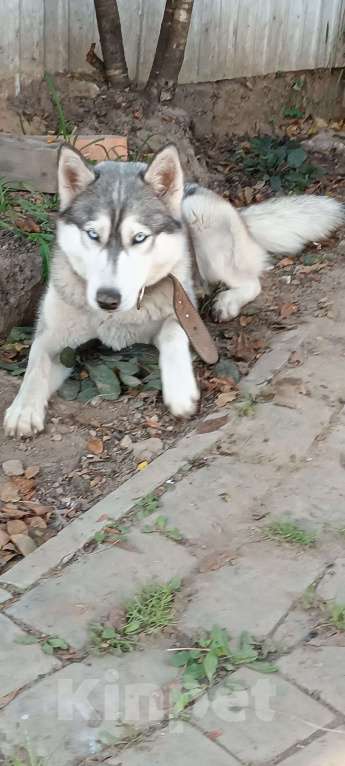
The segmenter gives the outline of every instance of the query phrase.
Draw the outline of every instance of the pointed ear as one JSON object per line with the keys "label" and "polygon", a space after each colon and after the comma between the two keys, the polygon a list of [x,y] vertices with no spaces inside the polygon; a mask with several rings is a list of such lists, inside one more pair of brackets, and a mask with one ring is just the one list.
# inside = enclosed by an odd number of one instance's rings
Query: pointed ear
{"label": "pointed ear", "polygon": [[180,218],[181,214],[181,206],[183,194],[183,188],[184,182],[182,169],[177,149],[173,144],[170,144],[156,154],[145,174],[144,179],[151,187],[155,195],[160,198],[167,206],[173,215]]}
{"label": "pointed ear", "polygon": [[95,173],[88,165],[80,153],[68,144],[63,144],[59,150],[58,161],[58,191],[60,202],[60,209],[63,210],[68,207],[76,195],[85,190],[90,183],[95,179]]}

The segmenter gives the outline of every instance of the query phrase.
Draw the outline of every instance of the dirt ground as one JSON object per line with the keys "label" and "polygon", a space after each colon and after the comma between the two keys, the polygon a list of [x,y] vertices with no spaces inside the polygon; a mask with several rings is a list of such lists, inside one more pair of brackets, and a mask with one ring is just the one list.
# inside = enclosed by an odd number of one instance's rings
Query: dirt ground
{"label": "dirt ground", "polygon": [[[245,376],[258,357],[269,349],[277,333],[291,329],[317,316],[331,316],[333,290],[345,281],[343,261],[345,253],[345,229],[324,244],[314,243],[298,258],[284,258],[272,262],[272,268],[264,275],[262,296],[244,309],[239,319],[220,325],[215,324],[210,316],[208,300],[203,303],[202,312],[218,345],[221,361],[227,360],[235,365],[232,374],[210,369],[197,361],[198,376],[202,392],[202,399],[199,413],[189,422],[177,421],[165,410],[159,391],[129,390],[116,401],[102,401],[98,398],[84,404],[78,401],[66,401],[55,395],[49,408],[46,432],[34,439],[21,442],[7,439],[0,431],[0,465],[11,459],[20,460],[26,473],[12,479],[0,472],[0,532],[7,534],[9,519],[18,522],[15,533],[29,535],[32,547],[39,545],[66,525],[72,519],[89,508],[96,500],[113,490],[136,471],[145,469],[145,450],[138,448],[138,443],[153,436],[156,440],[152,457],[169,447],[184,433],[198,426],[206,414],[215,409],[222,417],[232,397],[237,407],[236,378]],[[267,182],[252,177],[233,160],[237,150],[246,143],[246,137],[216,141],[209,137],[193,141],[192,156],[209,176],[209,185],[239,206],[264,199],[272,195],[272,190]],[[345,201],[345,155],[332,154],[312,157],[324,170],[324,176],[309,185],[307,191],[326,192]],[[16,392],[21,380],[0,370],[0,419]],[[0,571],[13,564],[20,554],[17,546],[7,539],[0,552]],[[304,130],[296,120],[289,131],[298,135]],[[81,119],[80,129],[85,128]]]}

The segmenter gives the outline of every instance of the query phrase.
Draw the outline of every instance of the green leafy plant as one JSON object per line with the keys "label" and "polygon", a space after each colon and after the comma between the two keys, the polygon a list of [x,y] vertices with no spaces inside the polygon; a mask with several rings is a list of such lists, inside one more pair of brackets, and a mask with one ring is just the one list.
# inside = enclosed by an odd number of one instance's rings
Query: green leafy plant
{"label": "green leafy plant", "polygon": [[173,702],[173,715],[179,715],[189,704],[200,696],[221,673],[232,672],[241,665],[248,665],[264,673],[272,673],[278,670],[276,666],[266,660],[266,656],[263,652],[261,647],[247,632],[243,632],[240,636],[236,650],[230,646],[230,636],[226,630],[215,626],[211,631],[197,641],[193,647],[185,649],[176,649],[172,655],[172,664],[182,671],[180,689],[175,690]]}
{"label": "green leafy plant", "polygon": [[135,507],[136,513],[136,517],[138,521],[142,520],[148,517],[154,513],[159,509],[159,498],[155,494],[151,493],[142,498],[136,503]]}
{"label": "green leafy plant", "polygon": [[329,619],[330,625],[334,626],[338,631],[345,631],[345,604],[341,604],[334,602],[329,607]]}
{"label": "green leafy plant", "polygon": [[167,538],[180,543],[183,539],[183,534],[175,527],[169,527],[167,517],[162,516],[158,516],[155,520],[153,525],[146,525],[143,530],[143,532],[148,534],[153,533],[159,533],[163,534]]}
{"label": "green leafy plant", "polygon": [[283,112],[283,116],[286,118],[299,119],[303,117],[304,115],[304,110],[297,106],[289,106],[284,108]]}
{"label": "green leafy plant", "polygon": [[318,179],[324,173],[321,168],[308,161],[307,153],[297,141],[269,136],[255,137],[249,141],[249,148],[240,150],[235,156],[237,162],[248,175],[258,180],[269,181],[272,191],[278,192],[283,189],[287,191],[302,192],[314,181]]}
{"label": "green leafy plant", "polygon": [[120,542],[124,542],[127,538],[127,528],[121,527],[114,522],[109,521],[102,529],[96,532],[93,539],[95,543],[100,544],[104,544],[106,543],[115,545]]}

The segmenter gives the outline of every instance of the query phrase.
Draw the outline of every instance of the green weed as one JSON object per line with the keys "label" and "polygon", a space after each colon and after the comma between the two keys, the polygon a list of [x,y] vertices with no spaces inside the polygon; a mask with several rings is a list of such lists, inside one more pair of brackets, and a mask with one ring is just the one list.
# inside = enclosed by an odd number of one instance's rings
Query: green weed
{"label": "green weed", "polygon": [[250,394],[240,402],[236,408],[239,416],[242,417],[254,417],[256,408],[258,401]]}
{"label": "green weed", "polygon": [[136,503],[135,508],[137,512],[136,515],[137,520],[139,521],[144,519],[156,512],[159,508],[159,498],[152,493],[151,493],[141,499]]}
{"label": "green weed", "polygon": [[267,661],[261,647],[247,632],[243,632],[240,636],[236,650],[230,646],[230,636],[226,630],[215,626],[211,631],[197,641],[192,648],[173,650],[172,663],[175,667],[180,668],[182,672],[180,689],[176,689],[173,696],[173,716],[180,715],[189,704],[203,694],[210,684],[223,672],[232,672],[241,665],[248,665],[264,673],[272,673],[278,670],[276,666]]}
{"label": "green weed", "polygon": [[147,586],[127,604],[122,627],[117,629],[107,623],[93,624],[90,629],[91,639],[91,644],[97,653],[105,653],[115,651],[126,653],[134,649],[140,636],[158,632],[171,625],[174,619],[174,606],[176,595],[181,586],[181,582],[177,577],[163,585],[154,584]]}
{"label": "green weed", "polygon": [[95,534],[93,539],[95,543],[100,544],[104,544],[106,543],[115,545],[120,542],[124,542],[127,538],[127,529],[119,526],[114,522],[109,521],[105,527],[97,532]]}
{"label": "green weed", "polygon": [[71,137],[74,127],[72,123],[66,119],[60,95],[56,87],[54,79],[47,71],[45,74],[45,78],[51,100],[56,112],[57,118],[57,132],[59,136],[62,136],[65,141],[69,141]]}
{"label": "green weed", "polygon": [[45,281],[48,277],[51,248],[54,240],[54,228],[51,213],[56,209],[57,203],[56,195],[31,194],[22,192],[18,194],[18,189],[9,185],[6,181],[0,178],[0,229],[10,231],[19,238],[33,243],[38,247],[42,262],[42,275]]}
{"label": "green weed", "polygon": [[167,517],[163,516],[158,516],[155,520],[153,526],[145,525],[143,532],[147,534],[154,533],[159,533],[163,534],[166,538],[170,539],[176,542],[180,542],[183,540],[183,536],[177,527],[169,527]]}
{"label": "green weed", "polygon": [[335,602],[329,606],[329,621],[330,625],[334,627],[339,631],[345,631],[345,604],[339,604]]}
{"label": "green weed", "polygon": [[266,135],[249,140],[249,149],[238,151],[235,156],[237,162],[249,176],[253,177],[256,181],[261,180],[268,181],[273,192],[284,190],[288,192],[304,192],[311,183],[320,178],[323,173],[323,169],[309,162],[307,153],[299,143],[293,140],[279,138]]}
{"label": "green weed", "polygon": [[273,522],[266,527],[266,532],[268,537],[280,540],[292,544],[303,546],[311,546],[315,544],[316,540],[315,534],[306,532],[294,522],[281,520],[282,521],[273,521]]}

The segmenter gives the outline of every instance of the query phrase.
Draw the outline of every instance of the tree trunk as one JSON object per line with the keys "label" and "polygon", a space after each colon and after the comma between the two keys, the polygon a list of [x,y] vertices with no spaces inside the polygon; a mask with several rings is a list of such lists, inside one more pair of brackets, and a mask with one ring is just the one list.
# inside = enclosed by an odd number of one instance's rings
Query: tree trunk
{"label": "tree trunk", "polygon": [[189,30],[194,0],[166,0],[166,5],[162,22],[158,43],[154,60],[148,82],[148,88],[158,87],[161,100],[169,100],[173,97],[176,87],[179,75],[183,62],[186,44]]}
{"label": "tree trunk", "polygon": [[117,2],[117,0],[94,0],[96,14],[105,70],[105,76],[109,83],[115,87],[120,88],[126,87],[129,83],[127,66],[124,51],[121,26]]}

